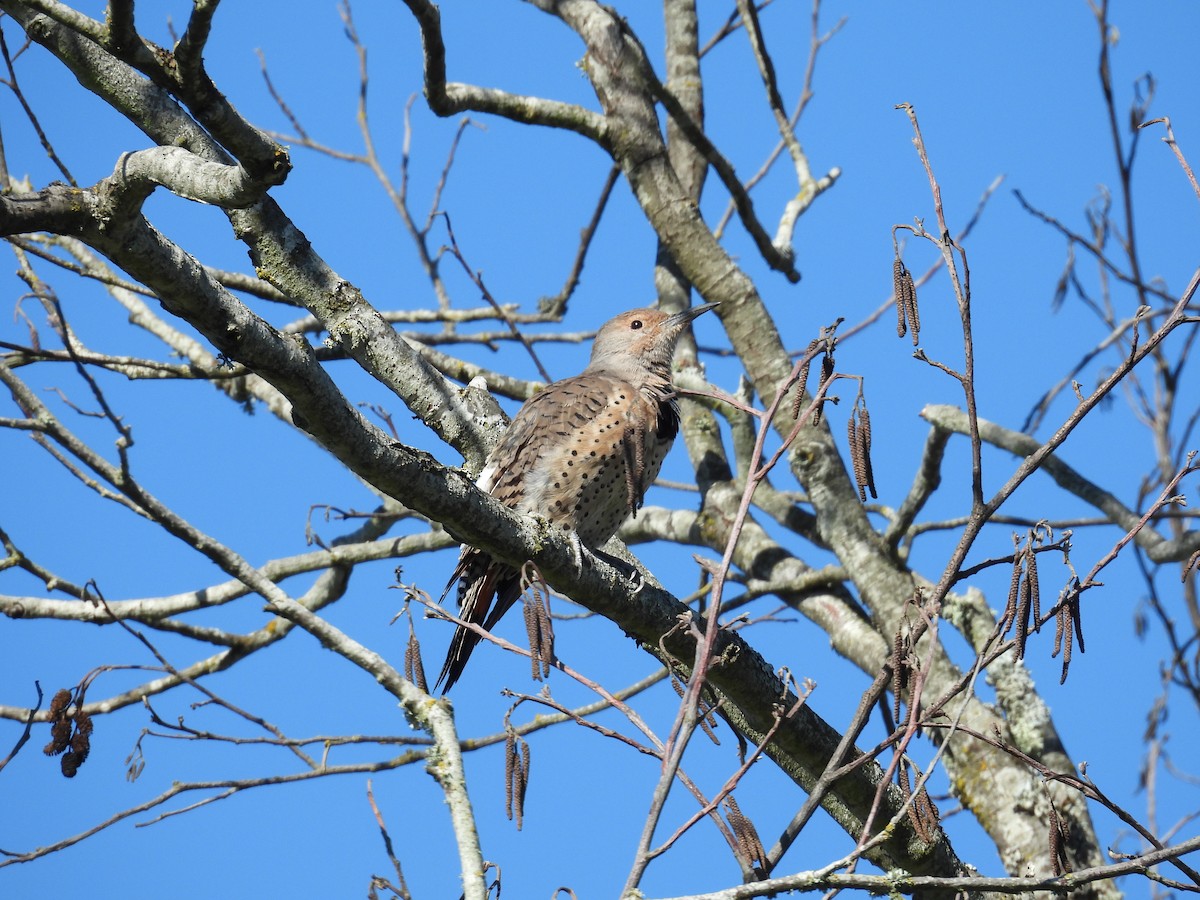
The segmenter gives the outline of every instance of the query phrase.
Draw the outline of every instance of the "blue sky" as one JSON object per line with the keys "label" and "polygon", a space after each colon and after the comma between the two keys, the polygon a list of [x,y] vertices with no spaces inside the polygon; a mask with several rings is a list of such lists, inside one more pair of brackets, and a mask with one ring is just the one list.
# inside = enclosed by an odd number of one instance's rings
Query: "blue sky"
{"label": "blue sky", "polygon": [[[799,286],[765,271],[736,223],[726,242],[756,280],[790,346],[802,347],[836,316],[856,324],[889,295],[892,224],[935,219],[900,101],[915,105],[953,229],[962,226],[996,176],[1005,176],[969,242],[982,416],[1016,429],[1042,392],[1105,334],[1072,299],[1055,315],[1049,303],[1067,251],[1063,239],[1020,209],[1012,190],[1082,232],[1085,206],[1117,177],[1096,72],[1099,39],[1086,2],[1048,4],[827,4],[821,22],[848,21],[820,54],[813,101],[799,132],[816,174],[840,166],[842,176],[796,229]],[[363,895],[370,872],[390,873],[359,775],[262,789],[140,829],[125,822],[51,859],[0,870],[6,896],[40,896],[51,883],[84,883],[95,896]],[[255,563],[302,551],[309,506],[371,507],[372,495],[321,450],[264,412],[245,417],[205,384],[149,384],[101,379],[112,403],[135,426],[134,471],[152,491]],[[470,755],[468,770],[486,858],[500,864],[511,896],[547,896],[564,883],[584,897],[613,896],[623,881],[657,771],[649,762],[568,729],[538,733],[524,832],[503,820],[502,757],[495,748]],[[580,137],[482,119],[465,133],[443,201],[462,249],[497,298],[529,309],[559,289],[609,163]],[[0,524],[29,555],[78,583],[94,578],[109,599],[156,596],[224,581],[211,564],[72,482],[25,435],[0,432]],[[1061,688],[1044,632],[1027,660],[1072,755],[1110,795],[1140,816],[1147,800],[1138,788],[1144,714],[1159,691],[1160,634],[1136,641],[1131,622],[1145,589],[1126,559],[1084,603],[1088,647]],[[143,777],[129,785],[122,772],[147,715],[135,707],[98,721],[93,756],[72,782],[39,753],[45,729],[1,775],[8,813],[0,818],[0,849],[25,850],[79,831],[178,782],[296,770],[285,752],[148,741]],[[289,130],[263,85],[254,49],[262,48],[275,84],[317,141],[356,151],[357,64],[332,2],[223,4],[205,58],[216,82],[256,125]],[[434,301],[401,224],[365,170],[296,148],[291,177],[273,193],[330,264],[381,309],[426,307]],[[303,634],[210,681],[233,702],[266,716],[290,734],[411,734],[387,694]],[[583,47],[561,24],[522,3],[443,3],[450,78],[596,106],[576,63]],[[962,403],[959,389],[893,336],[891,315],[838,350],[840,368],[866,377],[881,502],[896,506],[907,492],[927,428],[917,414],[926,403]],[[1200,163],[1200,64],[1194,52],[1200,9],[1183,2],[1115,3],[1114,83],[1123,117],[1137,77],[1151,71],[1158,87],[1151,115],[1170,115],[1182,150]],[[82,185],[109,174],[119,154],[147,143],[34,47],[19,62],[18,74],[47,134]],[[0,621],[0,704],[29,705],[35,677],[50,694],[99,664],[155,662],[119,630]],[[563,329],[591,330],[617,311],[653,301],[654,242],[625,185],[618,186]],[[1154,129],[1142,137],[1135,180],[1143,270],[1181,292],[1195,267],[1200,205]],[[456,896],[455,857],[440,796],[419,766],[375,776],[375,791],[415,896]],[[358,4],[354,15],[371,57],[370,112],[382,158],[396,173],[404,102],[421,88],[419,32],[399,4]],[[705,58],[709,130],[744,178],[756,170],[775,140],[743,36],[735,35]],[[1150,441],[1120,397],[1076,433],[1062,457],[1131,505],[1152,462]],[[827,637],[805,622],[758,627],[750,638],[769,660],[819,683],[811,704],[835,725],[844,725],[868,679],[828,651]],[[334,623],[399,663],[404,645],[390,563],[357,572],[347,597],[328,613]],[[499,687],[534,692],[521,662],[483,648],[453,696],[463,735],[494,733],[508,704]],[[53,275],[70,323],[91,346],[114,353],[162,354],[100,290]],[[218,267],[250,269],[220,212],[158,193],[147,212],[161,229]],[[649,872],[648,896],[709,889],[737,882],[737,871],[705,825]],[[606,623],[559,629],[561,655],[625,683],[653,670],[652,661]],[[763,15],[787,104],[793,103],[807,52],[807,6],[780,0]],[[412,205],[423,214],[457,122],[434,118],[419,99],[413,109]],[[752,771],[738,799],[769,841],[802,800],[766,763]],[[953,366],[962,354],[951,293],[941,278],[922,290],[922,347]],[[0,103],[7,165],[39,187],[57,177],[7,91]],[[351,400],[387,404],[405,441],[459,464],[373,380],[341,362],[332,371]],[[1036,475],[1004,511],[1037,518],[1087,512]],[[963,443],[947,454],[944,487],[923,518],[964,514],[969,475]],[[153,701],[162,717],[220,731],[241,726],[180,691]],[[1174,696],[1168,750],[1194,776],[1198,710]],[[788,861],[792,870],[817,865],[848,849],[843,836],[822,820]],[[721,747],[696,746],[688,766],[715,788],[733,766],[733,738],[723,729]],[[697,579],[686,547],[645,555],[677,595],[689,593]],[[1160,829],[1198,807],[1196,786],[1168,778],[1157,795]],[[996,874],[999,862],[964,814],[950,824],[959,855]],[[438,594],[453,562],[448,552],[406,564],[404,578]],[[1114,529],[1078,531],[1072,561],[1083,572],[1120,537]],[[763,220],[773,221],[792,188],[781,166],[754,193]],[[167,11],[181,27],[189,3],[139,5],[143,33],[165,43]],[[932,535],[915,545],[913,567],[933,578],[941,572],[951,541]],[[663,43],[655,4],[622,6],[653,55]],[[499,370],[535,377],[521,349],[463,351]],[[539,352],[555,378],[583,368],[584,349],[550,344]],[[212,624],[261,627],[261,603],[248,599]],[[660,686],[643,707],[657,728],[669,727],[674,695]],[[1010,552],[1009,528],[987,530],[970,562]],[[92,699],[136,685],[145,674],[115,671],[97,681]],[[22,573],[0,572],[0,594],[39,594],[42,587]],[[1011,457],[987,452],[984,483],[994,490],[1012,471]],[[436,623],[418,623],[431,667],[449,635]],[[997,571],[971,582],[1002,606],[1008,575]],[[702,3],[702,41],[726,18],[730,4]],[[458,273],[447,272],[457,306],[478,306],[478,295]],[[1111,816],[1096,815],[1101,841],[1134,847]],[[108,450],[114,437],[100,425],[72,417],[69,424]],[[155,635],[175,664],[192,662],[195,646]],[[710,361],[711,380],[731,391],[739,374],[728,361]],[[915,273],[932,264],[934,251],[911,240],[905,259]],[[698,323],[701,345],[726,347],[715,316]],[[711,178],[702,209],[712,222],[726,200]],[[1179,604],[1177,569],[1158,578],[1165,602]],[[2,282],[10,309],[25,290],[8,265]],[[0,340],[24,341],[23,323],[0,316]],[[1070,412],[1070,393],[1053,407],[1041,438]],[[686,479],[686,454],[678,447],[664,475]],[[691,506],[692,498],[658,490],[647,502]],[[555,697],[581,703],[585,694],[557,679]],[[258,303],[255,310],[282,326],[291,313]],[[692,810],[677,794],[666,819],[673,824]],[[48,388],[67,376],[46,369],[33,384]],[[12,723],[0,727],[0,748],[17,738]],[[1116,293],[1115,303],[1132,313],[1133,295]],[[346,526],[317,523],[327,540]],[[1196,408],[1194,380],[1181,388]],[[21,40],[5,21],[10,48]],[[1095,266],[1079,267],[1093,287]]]}

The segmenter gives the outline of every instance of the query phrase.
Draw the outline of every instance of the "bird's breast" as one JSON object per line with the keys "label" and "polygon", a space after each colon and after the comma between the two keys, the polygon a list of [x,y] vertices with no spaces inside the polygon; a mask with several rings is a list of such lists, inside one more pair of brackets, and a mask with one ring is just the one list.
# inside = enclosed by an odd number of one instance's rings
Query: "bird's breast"
{"label": "bird's breast", "polygon": [[[617,382],[598,386],[592,391],[566,392],[558,399],[571,401],[566,406],[546,404],[548,413],[537,432],[552,437],[541,441],[536,453],[525,453],[527,464],[519,474],[519,496],[512,497],[514,507],[577,533],[584,544],[595,549],[608,540],[631,513],[631,476],[637,501],[657,476],[678,426],[660,421],[660,403],[628,385]],[[514,480],[498,478],[498,488]],[[631,474],[630,465],[639,465],[641,471]]]}

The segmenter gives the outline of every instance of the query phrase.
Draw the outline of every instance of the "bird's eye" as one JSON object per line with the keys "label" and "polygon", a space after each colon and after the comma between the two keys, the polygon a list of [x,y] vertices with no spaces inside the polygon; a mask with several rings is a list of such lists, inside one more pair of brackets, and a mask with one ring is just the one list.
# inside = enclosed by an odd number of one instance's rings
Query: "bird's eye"
{"label": "bird's eye", "polygon": [[635,319],[630,324],[631,329],[636,330],[643,328],[643,323],[641,320]]}

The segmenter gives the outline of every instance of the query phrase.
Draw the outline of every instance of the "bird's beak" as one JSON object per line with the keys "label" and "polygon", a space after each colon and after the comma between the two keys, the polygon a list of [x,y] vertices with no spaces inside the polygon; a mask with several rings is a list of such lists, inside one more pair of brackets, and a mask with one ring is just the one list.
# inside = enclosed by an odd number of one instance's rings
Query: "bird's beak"
{"label": "bird's beak", "polygon": [[671,328],[681,328],[704,313],[718,306],[719,302],[713,302],[689,308],[673,315],[664,323]]}

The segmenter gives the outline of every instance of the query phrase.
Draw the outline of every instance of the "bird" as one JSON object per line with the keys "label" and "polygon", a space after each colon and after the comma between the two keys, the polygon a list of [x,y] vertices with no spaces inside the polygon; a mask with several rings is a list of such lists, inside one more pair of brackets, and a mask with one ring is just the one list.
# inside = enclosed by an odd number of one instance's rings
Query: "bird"
{"label": "bird", "polygon": [[[605,323],[595,336],[588,365],[581,374],[554,382],[535,394],[520,408],[485,463],[476,481],[478,487],[511,509],[543,519],[573,535],[576,549],[598,550],[641,505],[679,429],[679,410],[671,375],[673,355],[680,335],[694,319],[718,305],[710,302],[672,314],[648,307],[623,312]],[[519,571],[480,549],[464,544],[440,602],[458,582],[459,619],[491,630],[522,594]],[[458,680],[481,637],[467,626],[458,625],[437,682],[445,694]]]}

